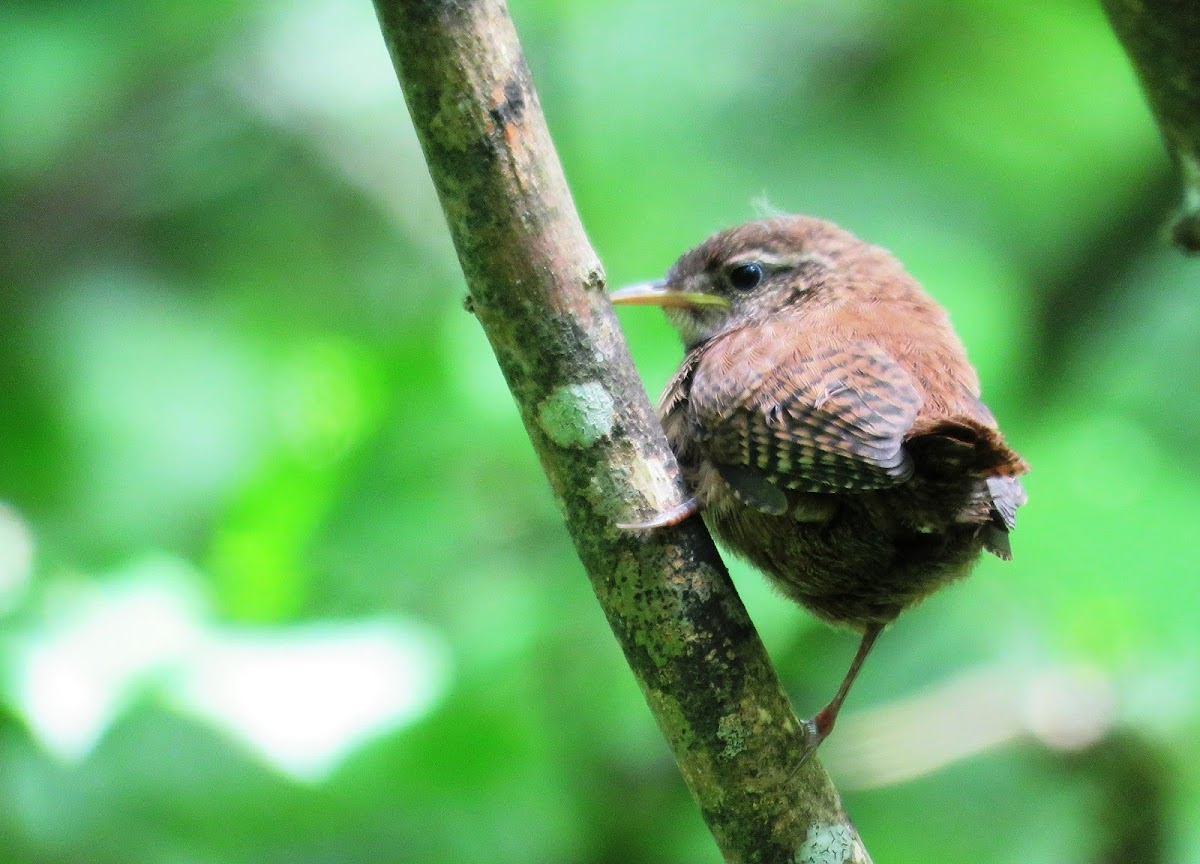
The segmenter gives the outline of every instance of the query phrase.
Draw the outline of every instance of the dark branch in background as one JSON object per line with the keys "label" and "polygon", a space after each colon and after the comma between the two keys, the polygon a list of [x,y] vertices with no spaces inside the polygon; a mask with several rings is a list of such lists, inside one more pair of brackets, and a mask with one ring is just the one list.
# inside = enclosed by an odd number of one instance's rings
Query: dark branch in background
{"label": "dark branch in background", "polygon": [[1014,380],[1013,392],[1021,392],[1023,401],[1032,415],[1063,398],[1063,388],[1069,385],[1069,374],[1092,347],[1096,333],[1114,325],[1126,311],[1126,301],[1137,296],[1140,287],[1130,274],[1138,262],[1138,254],[1152,250],[1161,245],[1162,215],[1169,208],[1174,189],[1172,173],[1165,167],[1143,187],[1106,211],[1090,232],[1079,234],[1070,248],[1031,276],[1031,282],[1041,287],[1030,315],[1030,343],[1027,355],[1038,359],[1024,370],[1024,380]]}
{"label": "dark branch in background", "polygon": [[503,3],[496,0],[375,0],[379,18],[455,243],[471,296],[470,306],[487,333],[601,605],[710,829],[727,861],[838,864],[870,861],[827,776],[814,759],[797,770],[804,736],[761,643],[702,524],[694,519],[675,529],[634,534],[613,525],[665,510],[684,496],[676,465],[637,376],[603,286],[603,271],[583,232],[555,154],[514,28]]}
{"label": "dark branch in background", "polygon": [[1163,864],[1174,859],[1169,838],[1169,830],[1174,813],[1172,804],[1177,792],[1177,779],[1169,761],[1153,744],[1142,736],[1127,731],[1115,734],[1076,754],[1065,754],[1057,759],[1058,766],[1089,782],[1096,793],[1090,805],[1095,808],[1095,824],[1103,827],[1093,859],[1098,864]]}
{"label": "dark branch in background", "polygon": [[1172,227],[1172,240],[1188,252],[1200,253],[1200,5],[1194,0],[1101,0],[1117,35],[1132,61],[1169,150],[1181,174],[1184,187],[1183,211]]}

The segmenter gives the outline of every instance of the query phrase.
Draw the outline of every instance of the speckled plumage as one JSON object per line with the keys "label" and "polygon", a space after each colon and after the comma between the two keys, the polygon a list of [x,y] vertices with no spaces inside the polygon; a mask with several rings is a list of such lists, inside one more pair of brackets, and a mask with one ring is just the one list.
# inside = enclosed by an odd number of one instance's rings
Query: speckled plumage
{"label": "speckled plumage", "polygon": [[659,402],[664,427],[705,520],[722,543],[760,568],[789,596],[826,621],[864,631],[864,646],[818,738],[826,734],[859,663],[881,627],[943,584],[966,575],[984,548],[1009,558],[1008,533],[1026,494],[1017,478],[1028,466],[1005,442],[979,394],[979,381],[946,315],[890,254],[827,222],[807,217],[785,217],[750,223],[719,233],[683,255],[662,281],[629,301],[661,304],[684,338],[687,355]]}

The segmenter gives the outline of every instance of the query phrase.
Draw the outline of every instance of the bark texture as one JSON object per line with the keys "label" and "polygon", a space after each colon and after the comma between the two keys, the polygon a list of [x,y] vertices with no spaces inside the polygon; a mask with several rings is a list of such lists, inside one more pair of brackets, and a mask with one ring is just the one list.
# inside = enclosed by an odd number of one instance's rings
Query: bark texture
{"label": "bark texture", "polygon": [[613,525],[666,509],[684,497],[677,467],[633,366],[604,288],[604,275],[576,214],[507,9],[500,0],[375,0],[379,19],[428,162],[470,291],[469,305],[486,331],[595,592],[726,861],[835,864],[870,860],[829,779],[815,759],[797,769],[804,736],[754,628],[704,527],[697,518],[669,530],[632,534]]}
{"label": "bark texture", "polygon": [[1192,0],[1101,0],[1119,40],[1131,59],[1168,148],[1181,173],[1184,189],[1183,209],[1172,228],[1172,240],[1185,251],[1200,254],[1200,4]]}

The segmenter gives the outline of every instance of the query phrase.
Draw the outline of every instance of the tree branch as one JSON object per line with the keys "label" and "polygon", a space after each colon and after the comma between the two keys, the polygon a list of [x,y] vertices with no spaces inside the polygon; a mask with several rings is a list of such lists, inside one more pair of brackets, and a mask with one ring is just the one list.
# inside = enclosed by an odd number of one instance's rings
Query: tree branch
{"label": "tree branch", "polygon": [[1131,59],[1169,150],[1181,173],[1184,185],[1184,210],[1172,227],[1173,241],[1187,252],[1200,253],[1200,6],[1193,0],[1101,0],[1119,40]]}
{"label": "tree branch", "polygon": [[684,494],[677,467],[637,376],[604,289],[604,276],[574,209],[508,12],[501,0],[375,0],[380,22],[438,191],[470,291],[471,307],[487,333],[600,603],[711,831],[728,862],[870,862],[828,778],[815,759],[796,770],[804,736],[756,633],[705,530],[695,518],[677,528],[637,534],[616,529],[613,522],[639,518],[679,502]]}

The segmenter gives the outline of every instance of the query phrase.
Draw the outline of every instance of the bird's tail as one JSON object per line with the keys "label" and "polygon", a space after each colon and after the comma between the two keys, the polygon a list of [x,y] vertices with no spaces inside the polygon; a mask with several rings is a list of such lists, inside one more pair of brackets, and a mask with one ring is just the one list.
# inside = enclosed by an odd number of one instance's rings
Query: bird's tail
{"label": "bird's tail", "polygon": [[967,416],[956,416],[951,418],[917,423],[909,434],[906,445],[918,468],[928,474],[950,476],[966,471],[979,477],[1017,477],[1028,472],[1029,467],[1025,460],[1007,444],[998,430]]}

